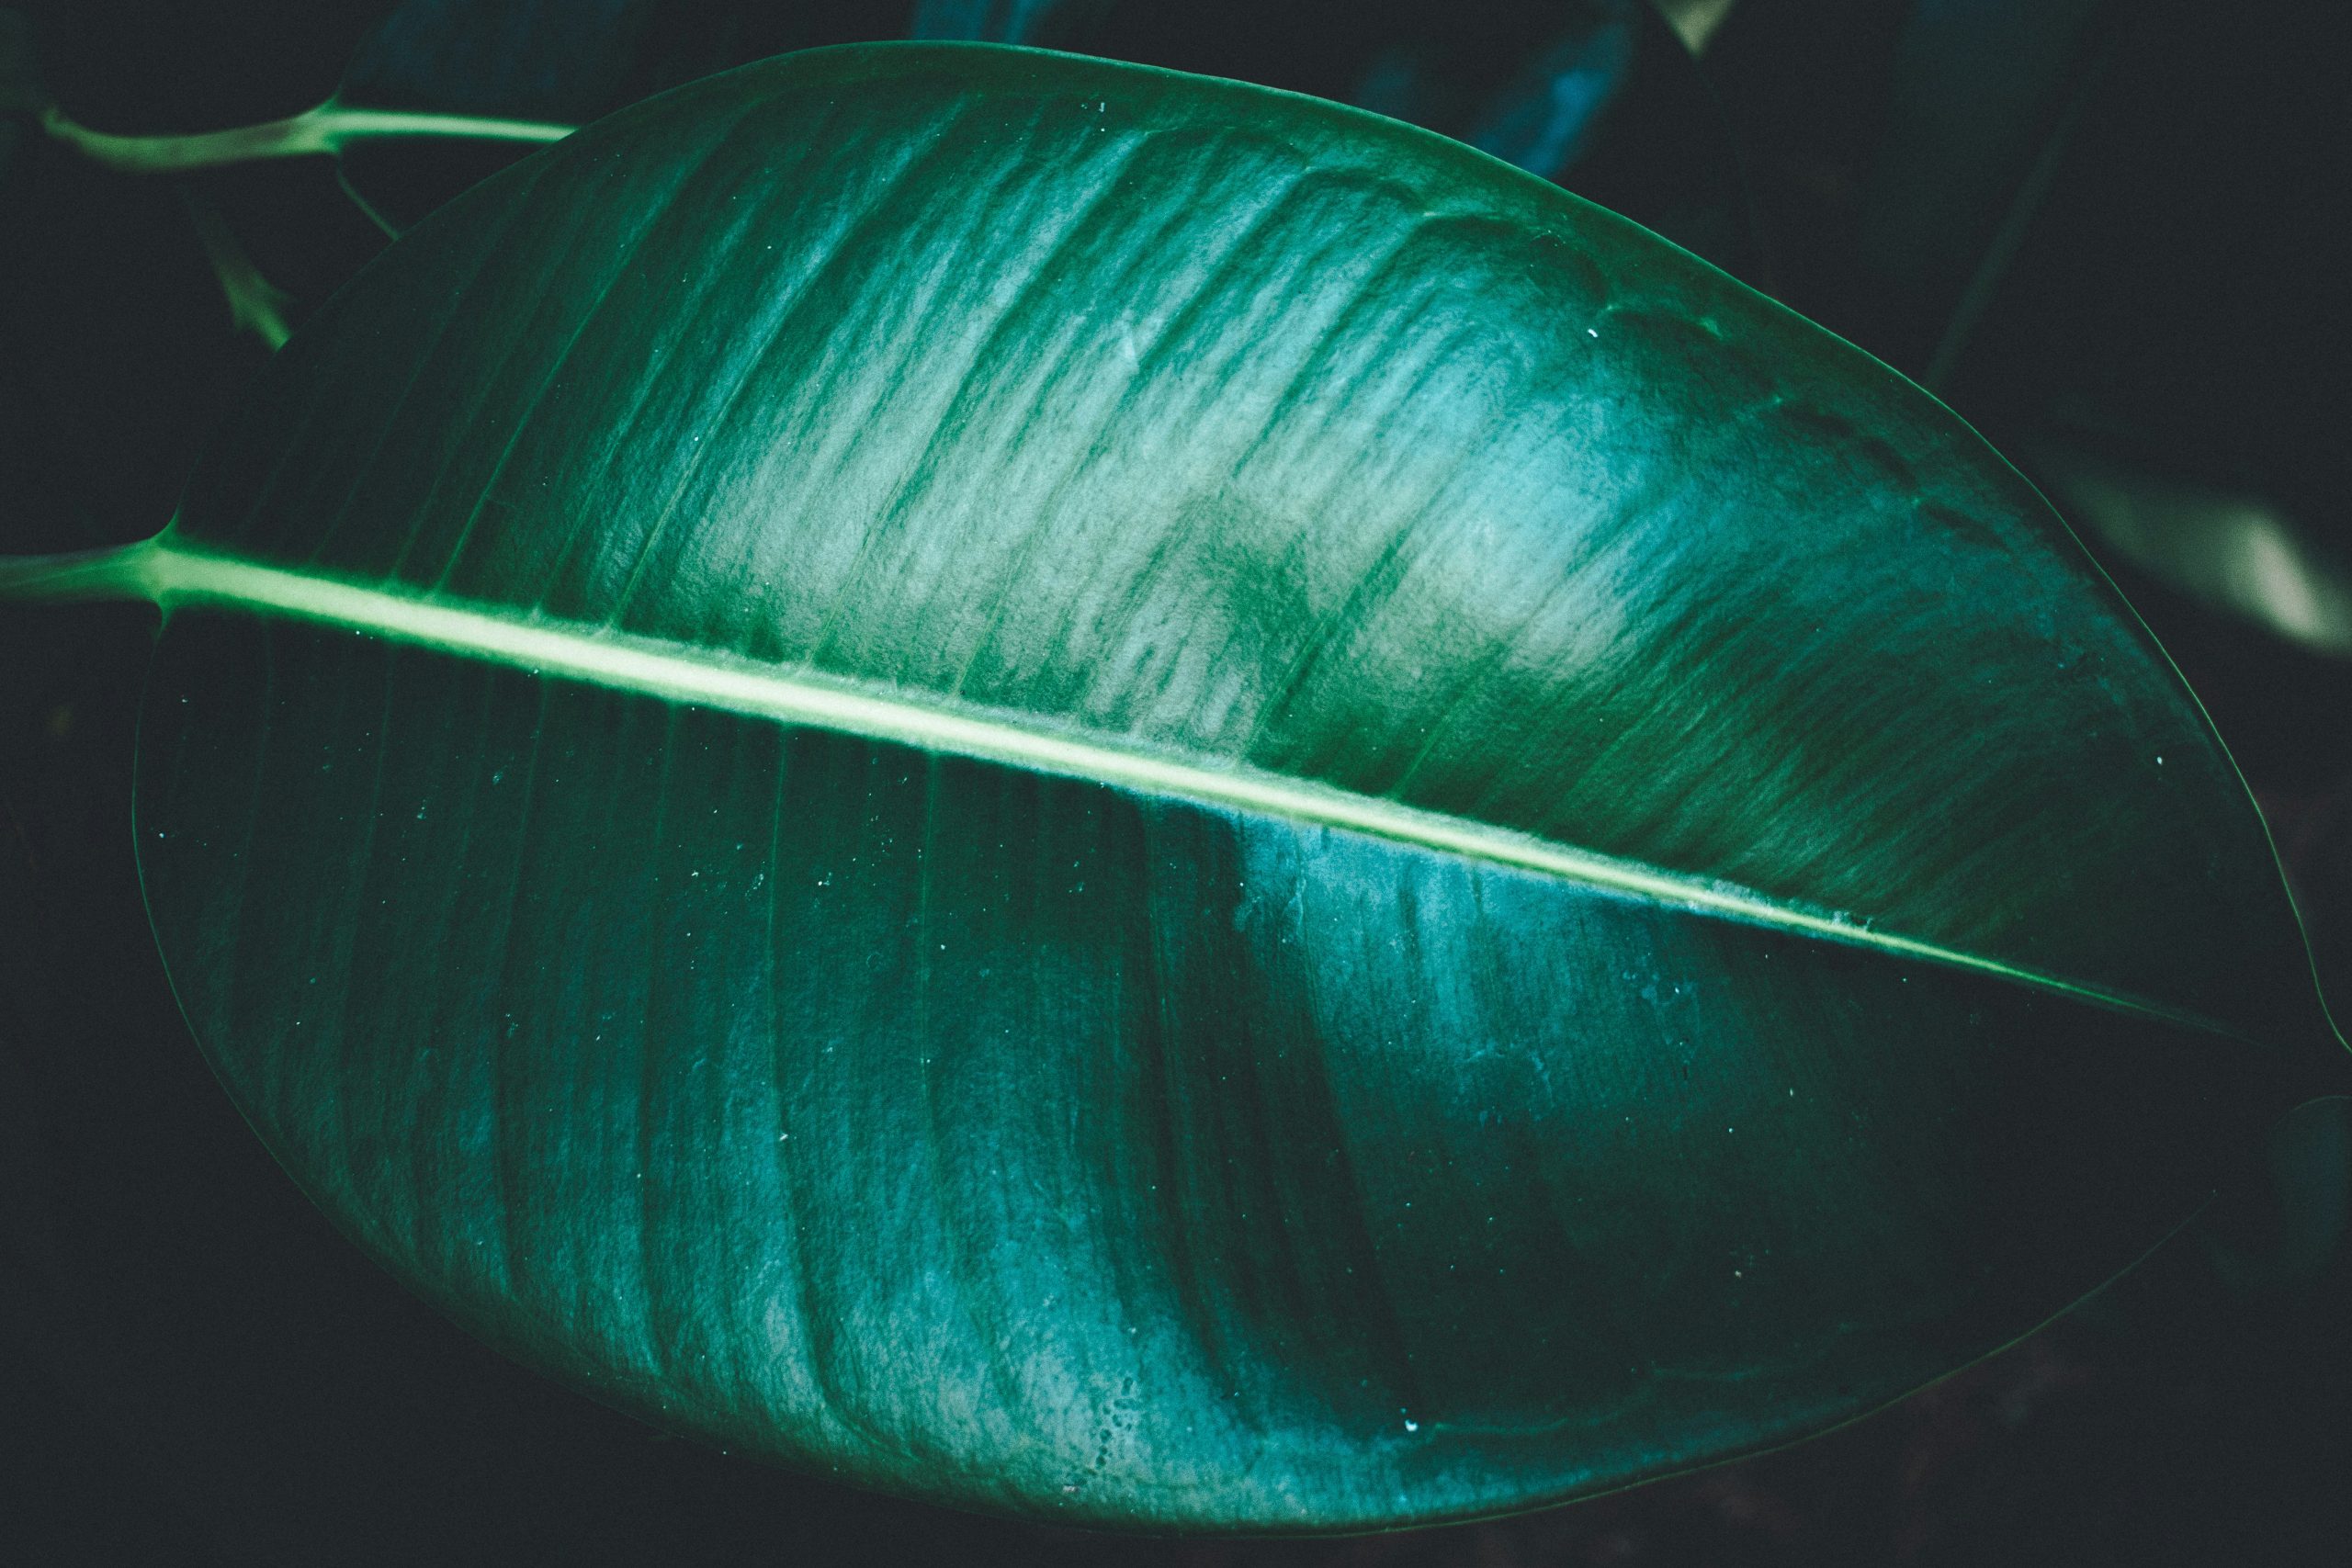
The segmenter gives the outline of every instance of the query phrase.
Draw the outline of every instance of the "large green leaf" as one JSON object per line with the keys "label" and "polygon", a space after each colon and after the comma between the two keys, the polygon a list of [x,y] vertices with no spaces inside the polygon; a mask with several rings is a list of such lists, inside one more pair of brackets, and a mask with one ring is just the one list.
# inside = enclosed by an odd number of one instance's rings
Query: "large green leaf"
{"label": "large green leaf", "polygon": [[436,214],[296,335],[159,540],[106,558],[0,568],[17,592],[144,592],[166,609],[141,739],[138,837],[153,921],[190,1022],[226,1082],[298,1180],[390,1270],[511,1352],[662,1422],[876,1484],[964,1503],[1147,1526],[1353,1527],[1524,1506],[1781,1439],[1869,1407],[2001,1344],[2099,1283],[2167,1234],[2286,1104],[2343,1066],[2257,816],[2187,691],[2030,489],[1938,404],[1850,348],[1628,223],[1455,143],[1327,103],[1133,67],[988,47],[886,45],[793,55],[676,91],[582,132]]}

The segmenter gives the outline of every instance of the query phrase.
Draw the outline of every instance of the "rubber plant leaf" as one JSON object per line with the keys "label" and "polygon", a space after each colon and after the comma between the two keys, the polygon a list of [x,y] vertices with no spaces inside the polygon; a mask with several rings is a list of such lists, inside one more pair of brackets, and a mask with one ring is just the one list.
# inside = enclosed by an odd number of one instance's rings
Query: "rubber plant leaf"
{"label": "rubber plant leaf", "polygon": [[1864,1411],[2006,1343],[2100,1284],[2170,1233],[2290,1104],[2346,1070],[2258,817],[2191,696],[2032,491],[1937,402],[1855,350],[1632,224],[1456,142],[1326,102],[1160,71],[984,45],[887,44],[789,55],[650,99],[494,177],[398,243],[288,344],[156,539],[116,554],[0,569],[12,594],[146,594],[165,610],[139,740],[136,835],[151,919],[196,1038],[264,1138],[318,1203],[400,1280],[514,1356],[657,1423],[876,1486],[960,1505],[1147,1529],[1351,1529],[1528,1507],[1779,1442]]}

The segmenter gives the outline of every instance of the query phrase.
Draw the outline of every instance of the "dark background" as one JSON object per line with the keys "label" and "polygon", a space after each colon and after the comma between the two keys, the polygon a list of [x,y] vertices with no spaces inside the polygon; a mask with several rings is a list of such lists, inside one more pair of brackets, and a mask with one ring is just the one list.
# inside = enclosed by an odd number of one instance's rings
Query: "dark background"
{"label": "dark background", "polygon": [[[2275,1218],[2253,1190],[2039,1335],[1894,1407],[1811,1443],[1599,1500],[1492,1524],[1326,1542],[1153,1542],[1021,1526],[889,1502],[676,1441],[504,1363],[400,1292],[300,1198],[220,1092],[181,1025],[141,914],[129,834],[131,738],[152,613],[116,608],[12,610],[0,623],[0,1563],[907,1562],[1563,1564],[2317,1564],[2352,1561],[2352,1252],[2284,1280],[2246,1263]],[[1563,179],[1674,234],[1937,388],[2008,451],[2062,441],[2166,482],[2258,495],[2291,522],[2322,566],[2346,558],[2351,310],[2345,300],[2347,83],[2318,4],[1962,0],[1738,0],[1697,65],[1648,50],[1590,156]],[[190,214],[213,213],[302,314],[385,243],[318,159],[164,179],[107,173],[49,141],[24,114],[0,120],[0,552],[84,547],[144,536],[165,520],[197,451],[267,357],[232,324]],[[210,130],[299,112],[328,96],[390,0],[54,0],[25,6],[40,82],[0,54],[0,110],[53,99],[86,126],[122,132]],[[2352,666],[2103,557],[2198,686],[2271,818],[2327,974],[2352,959]],[[1174,62],[1343,88],[1369,6],[1204,1],[1148,7],[1139,33]],[[887,30],[851,0],[676,0],[596,91],[611,103],[740,57]],[[346,172],[388,211],[405,216],[501,162],[495,150],[375,150]],[[1463,3],[1429,11],[1479,69],[1505,74],[1538,6]]]}

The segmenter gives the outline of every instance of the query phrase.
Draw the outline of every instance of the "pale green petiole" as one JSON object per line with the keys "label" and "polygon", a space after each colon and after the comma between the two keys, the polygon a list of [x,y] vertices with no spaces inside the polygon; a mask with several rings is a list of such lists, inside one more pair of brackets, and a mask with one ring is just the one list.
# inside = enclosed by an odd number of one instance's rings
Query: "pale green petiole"
{"label": "pale green petiole", "polygon": [[164,609],[209,604],[323,625],[547,675],[1206,805],[1353,832],[1770,928],[2008,979],[2099,1005],[2238,1037],[2216,1021],[2160,1003],[1879,930],[1838,913],[1804,907],[1735,885],[1618,859],[1516,830],[1217,759],[1176,753],[1046,719],[784,666],[587,624],[190,548],[166,532],[141,544],[70,555],[0,558],[0,601],[147,601]]}
{"label": "pale green petiole", "polygon": [[285,316],[294,299],[263,276],[219,213],[191,189],[183,185],[182,197],[229,308],[233,327],[253,332],[272,352],[283,346],[292,331]]}
{"label": "pale green petiole", "polygon": [[52,107],[40,117],[45,130],[104,166],[125,173],[175,174],[272,158],[335,154],[354,141],[389,139],[469,139],[542,144],[560,141],[578,128],[568,124],[355,107],[331,100],[299,116],[249,126],[190,134],[124,136],[91,130]]}

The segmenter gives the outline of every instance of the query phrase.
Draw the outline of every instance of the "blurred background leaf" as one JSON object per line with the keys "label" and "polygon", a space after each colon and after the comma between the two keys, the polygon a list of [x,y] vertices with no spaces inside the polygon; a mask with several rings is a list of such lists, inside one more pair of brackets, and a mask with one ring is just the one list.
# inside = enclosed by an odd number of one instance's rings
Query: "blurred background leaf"
{"label": "blurred background leaf", "polygon": [[[2188,592],[2322,649],[2344,651],[2312,619],[2346,593],[2352,556],[2345,507],[2352,449],[2342,434],[2352,410],[2352,323],[2340,287],[2352,226],[2352,99],[2314,40],[2325,7],[2290,0],[2222,7],[2190,0],[2151,0],[2120,15],[2035,213],[1966,338],[1946,349],[1948,396],[2013,446],[2031,441],[2138,475],[2132,501],[2112,493],[2095,503],[2064,458],[2051,479],[2094,536],[2128,558],[2134,539],[2210,537],[2205,547],[2175,543],[2154,572]],[[2244,515],[2262,511],[2293,570],[2249,568]],[[2250,592],[2250,576],[2276,586]]]}

